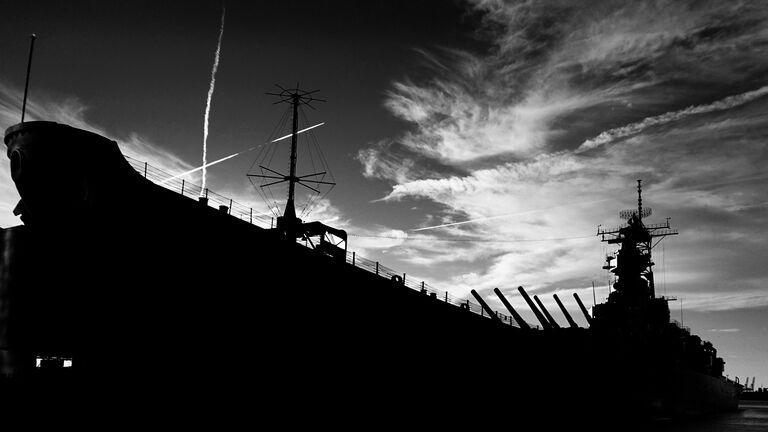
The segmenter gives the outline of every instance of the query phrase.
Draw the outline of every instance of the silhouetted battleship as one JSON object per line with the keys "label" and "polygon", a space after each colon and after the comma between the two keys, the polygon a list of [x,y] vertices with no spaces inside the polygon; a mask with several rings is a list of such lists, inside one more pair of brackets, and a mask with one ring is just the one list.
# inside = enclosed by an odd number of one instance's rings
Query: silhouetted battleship
{"label": "silhouetted battleship", "polygon": [[[724,363],[711,345],[670,321],[667,299],[655,297],[650,249],[651,238],[672,233],[667,225],[646,226],[643,207],[628,213],[625,227],[601,231],[604,240],[620,245],[617,267],[607,266],[619,277],[607,302],[596,306],[592,318],[578,301],[591,328],[579,328],[557,298],[570,325],[561,328],[540,302],[540,310],[520,288],[543,329],[527,324],[497,290],[513,318],[495,312],[473,291],[482,309],[409,284],[399,275],[366,265],[345,250],[346,233],[318,223],[302,223],[289,207],[273,229],[258,227],[251,218],[232,215],[232,203],[215,208],[181,194],[148,180],[147,165],[134,170],[113,140],[59,123],[36,121],[12,125],[5,134],[12,177],[22,199],[17,208],[25,225],[2,230],[2,266],[0,270],[0,346],[4,351],[4,389],[17,399],[31,401],[64,394],[74,386],[85,395],[138,396],[144,403],[170,401],[202,412],[259,413],[264,418],[290,418],[291,424],[318,425],[356,415],[373,419],[487,417],[590,424],[662,414],[701,413],[737,408],[739,388],[722,376]],[[320,237],[307,248],[296,240]],[[293,169],[285,180],[299,181]],[[64,358],[73,365],[61,369]]]}

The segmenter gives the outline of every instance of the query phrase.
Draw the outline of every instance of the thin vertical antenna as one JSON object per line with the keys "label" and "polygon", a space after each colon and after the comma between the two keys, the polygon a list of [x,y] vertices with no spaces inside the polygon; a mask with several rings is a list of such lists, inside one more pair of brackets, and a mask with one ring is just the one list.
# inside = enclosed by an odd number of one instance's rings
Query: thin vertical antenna
{"label": "thin vertical antenna", "polygon": [[681,296],[680,301],[680,305],[681,321],[681,325],[685,326],[684,325],[683,314],[683,299]]}
{"label": "thin vertical antenna", "polygon": [[33,54],[34,44],[36,38],[36,34],[32,34],[31,37],[29,54],[28,63],[26,74],[25,86],[23,100],[21,119],[22,124],[25,119],[26,104],[27,98],[31,67]]}
{"label": "thin vertical antenna", "polygon": [[638,220],[642,220],[642,198],[641,196],[642,188],[641,184],[642,180],[638,179],[637,181],[638,187],[637,185],[638,197]]}
{"label": "thin vertical antenna", "polygon": [[[289,180],[288,205],[293,206],[294,204],[295,187],[296,181],[297,149],[298,113],[299,104],[301,103],[301,95],[297,92],[291,95],[291,102],[293,106],[292,132],[291,139],[291,148],[289,173]],[[293,214],[287,215],[292,218],[295,218],[295,209],[290,209]],[[296,87],[298,90],[298,82]]]}
{"label": "thin vertical antenna", "polygon": [[298,131],[299,115],[299,105],[306,105],[313,109],[311,102],[325,102],[325,100],[315,98],[311,95],[318,90],[308,92],[298,89],[285,89],[277,85],[281,93],[266,93],[266,94],[279,97],[279,101],[274,103],[290,103],[292,111],[292,133],[286,137],[291,136],[291,149],[289,175],[283,175],[269,168],[261,167],[278,175],[248,174],[249,177],[267,178],[279,180],[260,186],[263,187],[285,182],[289,183],[288,198],[282,217],[278,217],[278,230],[283,226],[290,227],[292,231],[297,224],[301,224],[301,220],[296,217],[294,201],[295,197],[295,185],[300,184],[320,194],[320,192],[306,183],[329,185],[333,186],[335,183],[321,180],[309,179],[315,176],[325,174],[325,172],[316,173],[300,176],[296,176],[298,143],[297,138],[298,134],[310,128]]}
{"label": "thin vertical antenna", "polygon": [[[667,295],[667,255],[664,250],[664,242],[661,245],[661,272],[662,282],[664,285],[664,297],[668,296]],[[669,221],[666,222],[669,223]]]}

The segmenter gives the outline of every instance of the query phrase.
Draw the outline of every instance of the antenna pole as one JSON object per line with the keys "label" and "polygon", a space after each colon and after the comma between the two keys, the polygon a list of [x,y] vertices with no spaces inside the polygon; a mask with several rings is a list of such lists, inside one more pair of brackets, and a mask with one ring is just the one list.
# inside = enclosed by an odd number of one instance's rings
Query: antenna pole
{"label": "antenna pole", "polygon": [[32,61],[33,55],[34,44],[36,37],[35,33],[30,36],[31,41],[30,42],[30,47],[29,51],[28,64],[26,74],[25,86],[23,100],[21,119],[22,124],[25,119],[26,104],[27,98],[29,81]]}
{"label": "antenna pole", "polygon": [[637,181],[638,201],[638,220],[642,220],[642,198],[641,196],[642,188],[641,184],[642,180],[638,179]]}
{"label": "antenna pole", "polygon": [[684,325],[683,314],[683,298],[680,298],[680,305],[681,321],[681,325]]}
{"label": "antenna pole", "polygon": [[[269,183],[262,184],[261,188],[285,182],[289,184],[288,197],[283,214],[277,218],[277,229],[292,236],[297,233],[302,221],[296,216],[295,205],[295,185],[300,184],[319,194],[321,192],[311,185],[335,185],[335,183],[316,178],[316,176],[325,175],[325,171],[300,176],[296,175],[297,170],[298,134],[314,128],[314,126],[299,130],[299,106],[303,104],[313,109],[311,103],[315,101],[325,102],[325,100],[315,98],[311,95],[319,90],[309,92],[300,90],[297,83],[297,88],[287,89],[277,86],[281,91],[277,93],[265,93],[280,98],[276,103],[290,103],[293,116],[292,125],[289,174],[285,176],[279,172],[260,165],[262,170],[270,171],[272,174],[247,174],[251,177],[270,179]],[[278,141],[289,137],[287,135],[271,142]]]}
{"label": "antenna pole", "polygon": [[291,148],[289,182],[288,201],[286,205],[286,210],[284,216],[287,216],[291,219],[295,219],[295,212],[294,201],[296,177],[297,153],[298,109],[300,102],[300,94],[297,92],[291,95],[292,99],[291,100],[293,107],[293,118],[292,127]]}

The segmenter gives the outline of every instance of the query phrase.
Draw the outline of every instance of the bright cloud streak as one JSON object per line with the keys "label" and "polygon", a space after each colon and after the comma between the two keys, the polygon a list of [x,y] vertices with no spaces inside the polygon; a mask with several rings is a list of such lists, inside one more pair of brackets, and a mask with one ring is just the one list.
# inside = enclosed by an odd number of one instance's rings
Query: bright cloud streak
{"label": "bright cloud streak", "polygon": [[693,106],[680,110],[646,118],[639,122],[633,123],[606,131],[600,133],[597,137],[587,140],[579,146],[576,152],[580,152],[596,148],[601,145],[607,144],[621,138],[640,133],[647,128],[672,122],[682,120],[689,116],[715,112],[734,108],[745,104],[768,94],[768,85],[758,89],[740,94],[727,97],[723,99],[710,104]]}
{"label": "bright cloud streak", "polygon": [[[252,147],[248,149],[225,157],[198,167],[192,169],[162,181],[158,184],[163,184],[170,181],[177,179],[196,172],[201,170],[205,170],[209,167],[237,156],[251,151],[259,148],[264,144],[260,144],[260,145]],[[315,128],[324,125],[324,122],[313,126],[297,131],[297,135],[301,133]],[[290,134],[285,136],[275,139],[271,141],[272,143],[286,139],[292,136],[294,134]]]}
{"label": "bright cloud streak", "polygon": [[162,184],[196,172],[198,171],[207,169],[209,167],[225,161],[235,157],[242,154],[249,152],[260,147],[261,146],[255,146],[248,149],[225,157],[196,168],[187,171],[164,180],[159,182],[158,184]]}
{"label": "bright cloud streak", "polygon": [[[325,122],[321,122],[321,123],[305,128],[296,132],[297,135],[304,132],[321,126],[325,124]],[[271,141],[272,143],[280,141],[289,138],[294,135],[292,133],[278,138]]]}
{"label": "bright cloud streak", "polygon": [[221,45],[224,30],[225,8],[222,8],[221,23],[215,55],[214,61],[211,73],[211,79],[207,96],[204,118],[203,143],[203,164],[201,168],[202,170],[202,186],[201,191],[205,191],[207,179],[207,143],[209,128],[209,118],[212,98],[215,85],[216,73],[219,65]]}
{"label": "bright cloud streak", "polygon": [[474,223],[492,220],[516,216],[532,214],[549,211],[555,209],[570,207],[581,205],[594,204],[601,202],[609,201],[609,199],[601,199],[585,202],[577,202],[554,206],[543,209],[537,209],[494,216],[478,218],[464,221],[449,223],[438,225],[413,229],[410,231],[421,231],[439,228],[461,225],[470,223]]}

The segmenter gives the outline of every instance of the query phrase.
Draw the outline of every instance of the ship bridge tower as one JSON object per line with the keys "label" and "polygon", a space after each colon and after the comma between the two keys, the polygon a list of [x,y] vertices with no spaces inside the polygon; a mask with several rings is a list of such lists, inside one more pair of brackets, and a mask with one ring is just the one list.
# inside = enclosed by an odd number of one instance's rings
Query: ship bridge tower
{"label": "ship bridge tower", "polygon": [[617,228],[607,229],[598,228],[598,234],[604,242],[620,245],[615,266],[609,265],[605,267],[617,276],[617,280],[614,285],[615,292],[624,297],[642,299],[655,299],[655,288],[652,268],[654,264],[651,258],[651,251],[664,237],[678,234],[677,230],[671,229],[668,217],[665,223],[657,224],[645,224],[642,219],[652,214],[651,208],[644,208],[642,204],[642,180],[637,180],[637,188],[638,200],[637,209],[626,210],[620,211],[620,218],[625,219],[627,223]]}

